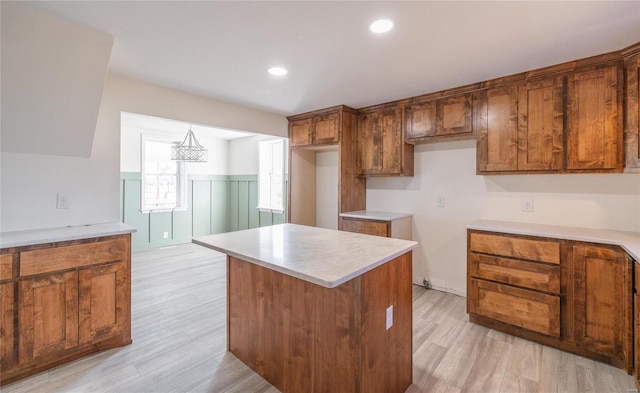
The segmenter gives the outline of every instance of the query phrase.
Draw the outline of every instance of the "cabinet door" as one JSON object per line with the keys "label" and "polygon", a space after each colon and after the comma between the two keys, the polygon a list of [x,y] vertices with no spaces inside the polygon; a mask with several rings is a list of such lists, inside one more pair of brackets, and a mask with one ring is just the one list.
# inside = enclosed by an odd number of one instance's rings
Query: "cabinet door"
{"label": "cabinet door", "polygon": [[626,73],[626,141],[626,168],[640,168],[640,55],[637,55],[632,58],[627,60],[625,65]]}
{"label": "cabinet door", "polygon": [[432,137],[436,135],[436,107],[435,100],[411,105],[405,108],[405,139],[407,140],[418,139],[428,137]]}
{"label": "cabinet door", "polygon": [[126,261],[106,266],[83,269],[79,271],[79,302],[80,308],[79,333],[80,343],[97,342],[123,332],[128,323],[129,311],[130,306],[129,297],[130,290],[128,278],[128,271]]}
{"label": "cabinet door", "polygon": [[24,280],[19,282],[18,302],[19,326],[19,362],[23,364],[41,360],[45,362],[57,358],[66,350],[78,346],[78,272],[73,272],[49,274],[41,277]]}
{"label": "cabinet door", "polygon": [[632,266],[623,252],[601,247],[586,245],[573,245],[573,249],[575,327],[576,342],[591,351],[612,357],[617,363],[630,361],[629,356],[631,352],[630,332],[632,328],[631,323],[631,311],[632,287],[631,270]]}
{"label": "cabinet door", "polygon": [[357,140],[358,154],[358,173],[363,175],[380,173],[381,167],[381,163],[379,150],[381,145],[380,113],[378,112],[360,115],[358,121],[358,136]]}
{"label": "cabinet door", "polygon": [[519,88],[518,111],[518,170],[562,170],[564,165],[564,127],[563,122],[564,118],[563,79],[559,77],[538,82],[522,84]]}
{"label": "cabinet door", "polygon": [[14,283],[6,283],[4,284],[0,284],[0,340],[2,344],[0,346],[0,370],[7,370],[11,368],[15,362],[14,353]]}
{"label": "cabinet door", "polygon": [[640,386],[640,294],[636,293],[634,296],[634,351],[635,361],[634,359],[635,367],[635,372],[634,372],[637,386]]}
{"label": "cabinet door", "polygon": [[306,146],[311,144],[311,135],[312,119],[305,119],[303,120],[293,121],[289,123],[289,132],[290,146]]}
{"label": "cabinet door", "polygon": [[477,94],[474,98],[474,112],[477,134],[477,172],[479,173],[517,170],[517,86],[494,88]]}
{"label": "cabinet door", "polygon": [[380,174],[391,175],[403,173],[403,156],[404,140],[402,132],[402,108],[383,111],[380,118],[381,146],[381,167]]}
{"label": "cabinet door", "polygon": [[437,117],[436,136],[443,136],[468,134],[472,134],[472,112],[471,97],[468,93],[463,95],[450,97],[437,100]]}
{"label": "cabinet door", "polygon": [[339,142],[339,122],[340,118],[339,113],[333,113],[315,117],[312,122],[312,145],[335,144]]}
{"label": "cabinet door", "polygon": [[606,68],[576,73],[568,77],[568,102],[567,115],[568,119],[567,142],[567,169],[571,170],[602,169],[617,169],[621,163],[619,150],[622,145],[622,133],[620,121],[622,112],[618,107],[618,84],[617,79],[618,69],[615,65]]}

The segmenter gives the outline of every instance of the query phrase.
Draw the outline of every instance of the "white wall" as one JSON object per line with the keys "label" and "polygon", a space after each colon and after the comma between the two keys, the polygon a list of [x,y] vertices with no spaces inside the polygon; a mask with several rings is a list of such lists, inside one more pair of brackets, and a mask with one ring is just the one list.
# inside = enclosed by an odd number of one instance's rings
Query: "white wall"
{"label": "white wall", "polygon": [[[121,165],[120,170],[123,172],[141,172],[141,135],[143,134],[167,139],[171,141],[182,141],[185,136],[185,132],[174,132],[147,130],[138,128],[122,127],[121,134]],[[229,156],[229,140],[219,138],[200,132],[195,136],[199,143],[208,149],[208,161],[203,163],[196,163],[186,162],[186,174],[196,174],[227,175],[229,170],[228,168]]]}
{"label": "white wall", "polygon": [[[368,178],[367,183],[367,209],[413,213],[413,238],[420,243],[414,254],[414,282],[422,283],[422,277],[428,277],[434,286],[459,294],[466,294],[466,225],[478,219],[489,219],[635,231],[640,231],[640,174],[588,174],[476,176],[475,171],[475,140],[418,145],[415,149],[415,176],[408,178]],[[521,201],[525,198],[534,199],[534,211],[529,213],[521,212]],[[445,196],[445,208],[436,207],[437,196]]]}
{"label": "white wall", "polygon": [[[287,121],[285,117],[234,105],[203,97],[188,94],[135,81],[109,74],[99,112],[91,156],[87,159],[33,154],[3,153],[0,159],[0,223],[2,231],[9,231],[119,221],[120,217],[119,186],[120,168],[120,114],[124,111],[231,129],[248,131],[281,136],[287,136]],[[71,207],[65,210],[56,210],[56,195],[59,191],[68,194]],[[32,116],[42,116],[39,112]],[[46,128],[40,132],[48,133]]]}
{"label": "white wall", "polygon": [[331,229],[338,229],[338,151],[318,151],[316,155],[316,226]]}

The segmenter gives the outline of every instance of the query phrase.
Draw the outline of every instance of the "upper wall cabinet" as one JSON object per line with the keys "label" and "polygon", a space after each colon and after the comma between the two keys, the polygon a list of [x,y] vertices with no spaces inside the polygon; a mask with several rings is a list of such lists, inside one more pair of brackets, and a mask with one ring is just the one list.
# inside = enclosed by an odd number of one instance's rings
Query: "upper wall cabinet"
{"label": "upper wall cabinet", "polygon": [[567,135],[567,170],[574,171],[621,171],[623,166],[622,103],[622,89],[618,82],[618,73],[622,71],[617,65],[613,65],[587,71],[574,73],[568,76]]}
{"label": "upper wall cabinet", "polygon": [[526,173],[612,172],[621,172],[623,168],[622,110],[621,69],[618,64],[609,63],[574,72],[567,72],[563,75],[537,76],[535,80],[516,82],[480,91],[474,94],[474,121],[477,132],[477,174]]}
{"label": "upper wall cabinet", "polygon": [[321,114],[314,117],[300,120],[291,121],[289,124],[290,143],[291,147],[306,146],[326,145],[337,144],[340,139],[340,112],[332,112],[334,113]]}
{"label": "upper wall cabinet", "polygon": [[404,126],[405,136],[405,141],[411,143],[418,143],[435,141],[454,138],[459,139],[473,137],[472,107],[471,94],[461,94],[448,97],[410,104],[405,107],[405,122]]}
{"label": "upper wall cabinet", "polygon": [[640,73],[640,44],[628,49],[628,51],[625,55],[626,95],[626,129],[625,131],[626,139],[625,143],[626,147],[626,170],[630,172],[640,172]]}
{"label": "upper wall cabinet", "polygon": [[413,145],[405,144],[403,130],[403,110],[400,106],[395,108],[364,111],[358,116],[357,151],[358,175],[365,176],[413,176]]}

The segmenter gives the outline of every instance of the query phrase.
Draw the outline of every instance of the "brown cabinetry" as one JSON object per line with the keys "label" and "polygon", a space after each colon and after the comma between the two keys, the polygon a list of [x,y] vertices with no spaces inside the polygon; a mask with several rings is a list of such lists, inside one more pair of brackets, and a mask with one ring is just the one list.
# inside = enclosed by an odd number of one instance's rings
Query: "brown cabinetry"
{"label": "brown cabinetry", "polygon": [[362,112],[358,118],[357,148],[358,156],[358,174],[364,176],[413,176],[413,145],[405,143],[402,125],[403,121],[403,112],[401,107],[387,109],[381,109]]}
{"label": "brown cabinetry", "polygon": [[618,247],[573,241],[469,230],[468,235],[468,292],[467,305],[470,321],[551,346],[610,363],[630,372],[633,364],[632,334],[633,330],[632,295],[632,262],[628,255]]}
{"label": "brown cabinetry", "polygon": [[342,230],[352,232],[378,236],[395,238],[408,240],[412,240],[412,218],[410,215],[394,213],[374,212],[361,211],[357,212],[351,212],[340,215],[342,219]]}
{"label": "brown cabinetry", "polygon": [[623,155],[622,146],[622,109],[621,90],[618,85],[618,76],[619,68],[616,64],[587,71],[573,73],[568,76],[567,131],[567,170],[591,170],[614,171],[623,167],[622,159]]}
{"label": "brown cabinetry", "polygon": [[339,142],[340,128],[340,117],[338,112],[321,114],[311,118],[292,121],[289,124],[290,142],[291,146],[308,146],[319,145],[336,144]]}
{"label": "brown cabinetry", "polygon": [[636,172],[640,171],[640,43],[628,49],[625,55],[626,95],[626,125],[625,134],[626,156],[626,169],[630,171]]}
{"label": "brown cabinetry", "polygon": [[636,382],[636,386],[640,388],[640,265],[637,261],[633,263],[634,269],[634,300],[633,304],[634,310],[634,325],[633,329],[634,343],[634,371]]}
{"label": "brown cabinetry", "polygon": [[623,368],[627,368],[627,362],[631,363],[632,345],[631,339],[632,335],[632,263],[624,252],[605,247],[581,244],[572,246],[572,264],[574,276],[571,281],[573,286],[573,301],[575,316],[575,339],[576,343],[589,351],[610,357],[613,364]]}
{"label": "brown cabinetry", "polygon": [[473,137],[472,107],[470,94],[463,94],[442,98],[412,104],[405,107],[405,120],[404,129],[406,142],[416,143],[464,137]]}
{"label": "brown cabinetry", "polygon": [[0,264],[6,266],[3,262],[8,261],[16,268],[0,286],[2,326],[2,384],[33,374],[90,353],[130,343],[130,234],[107,237],[3,249]]}

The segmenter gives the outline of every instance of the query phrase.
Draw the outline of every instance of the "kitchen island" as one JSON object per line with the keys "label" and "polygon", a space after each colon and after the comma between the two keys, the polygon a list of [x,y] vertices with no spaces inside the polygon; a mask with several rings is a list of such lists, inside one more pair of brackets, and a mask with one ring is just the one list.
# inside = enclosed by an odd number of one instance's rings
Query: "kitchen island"
{"label": "kitchen island", "polygon": [[282,392],[404,392],[412,383],[412,300],[411,277],[412,249],[418,246],[416,242],[289,224],[272,226],[208,236],[194,239],[195,243],[227,254],[227,349]]}

